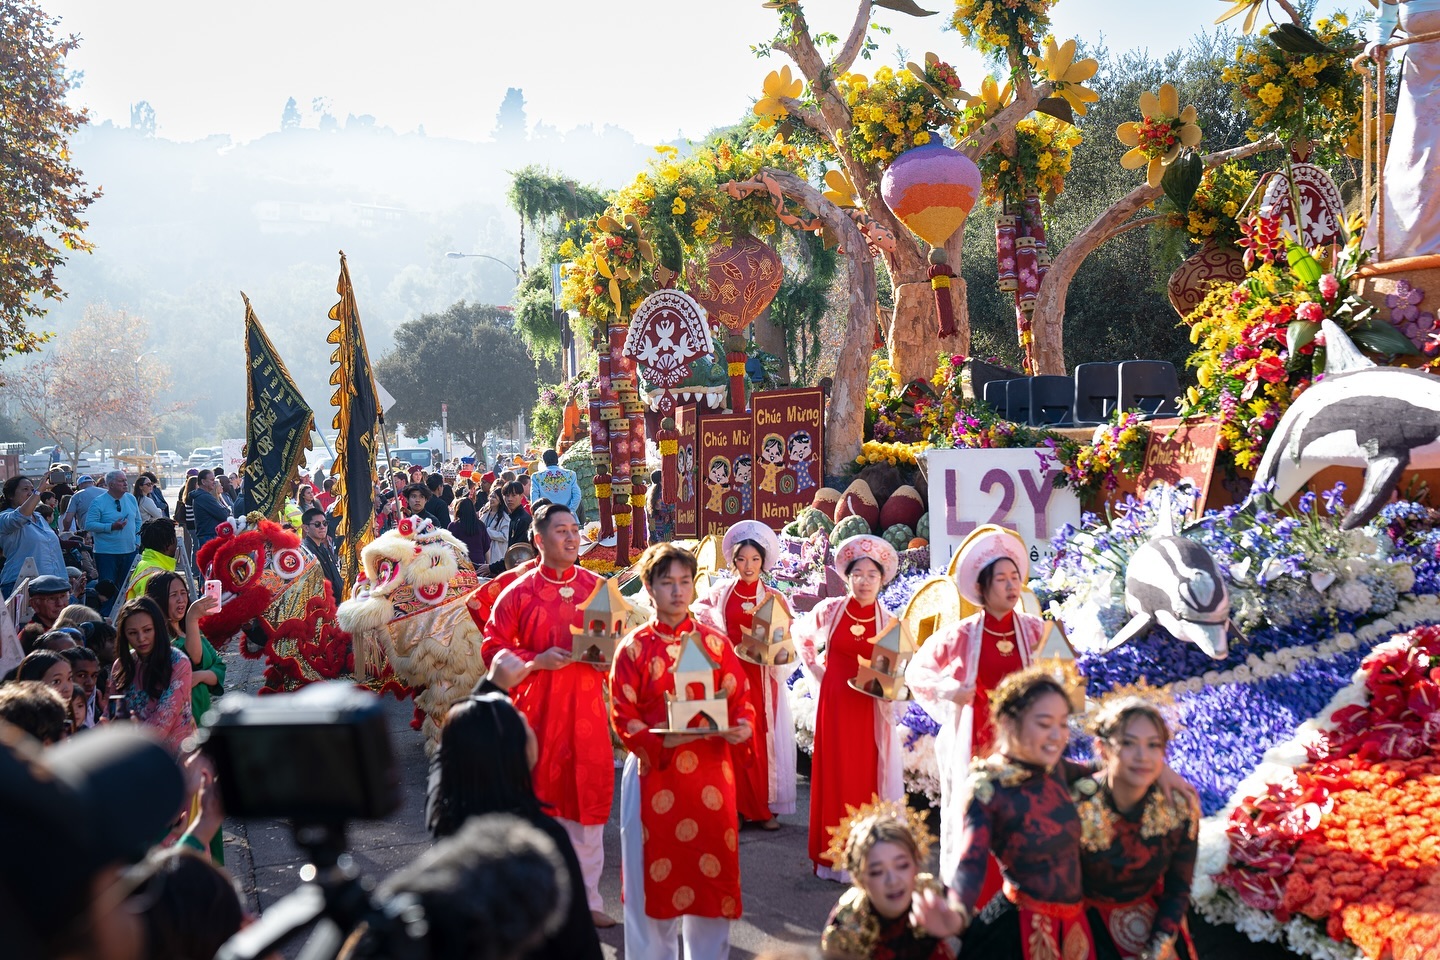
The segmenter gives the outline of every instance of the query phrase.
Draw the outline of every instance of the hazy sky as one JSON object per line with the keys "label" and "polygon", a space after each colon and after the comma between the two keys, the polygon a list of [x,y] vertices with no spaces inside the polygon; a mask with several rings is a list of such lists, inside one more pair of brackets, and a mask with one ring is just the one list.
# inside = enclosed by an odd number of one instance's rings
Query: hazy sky
{"label": "hazy sky", "polygon": [[[523,87],[530,122],[542,121],[564,130],[587,123],[619,125],[646,142],[703,135],[715,125],[730,122],[759,94],[763,74],[789,60],[757,61],[748,45],[774,35],[776,16],[757,0],[463,0],[386,0],[254,0],[241,4],[198,3],[193,0],[41,0],[83,42],[70,61],[86,75],[76,96],[98,122],[129,123],[129,104],[146,99],[156,109],[160,135],[183,141],[223,132],[243,142],[277,129],[284,102],[292,95],[306,112],[313,97],[329,97],[334,115],[369,114],[388,127],[473,140],[487,138],[506,87]],[[1226,8],[1213,0],[1062,0],[1053,12],[1055,35],[1105,41],[1114,52],[1144,46],[1157,56],[1182,45]],[[951,0],[919,0],[940,14],[922,20],[878,9],[879,21],[895,28],[874,61],[857,65],[861,73],[893,60],[898,45],[916,60],[930,48],[956,65],[967,87],[977,87],[982,65],[953,31],[939,32],[954,6]],[[813,28],[846,35],[855,6],[853,0],[809,0],[804,6]]]}

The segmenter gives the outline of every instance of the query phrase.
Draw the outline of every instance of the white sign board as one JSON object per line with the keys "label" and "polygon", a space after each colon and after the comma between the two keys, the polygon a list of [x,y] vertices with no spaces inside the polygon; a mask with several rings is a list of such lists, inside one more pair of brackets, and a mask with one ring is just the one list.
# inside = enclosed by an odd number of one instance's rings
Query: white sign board
{"label": "white sign board", "polygon": [[221,447],[222,451],[221,458],[223,468],[227,475],[235,476],[244,468],[245,458],[243,453],[245,441],[241,439],[227,439],[222,441]]}
{"label": "white sign board", "polygon": [[931,571],[943,573],[965,537],[981,524],[997,524],[1017,531],[1025,540],[1032,564],[1055,554],[1050,542],[1056,531],[1067,522],[1079,526],[1081,509],[1078,497],[1068,488],[1055,488],[1054,481],[1060,472],[1057,465],[1044,466],[1036,448],[1000,449],[939,449],[926,452],[929,491]]}

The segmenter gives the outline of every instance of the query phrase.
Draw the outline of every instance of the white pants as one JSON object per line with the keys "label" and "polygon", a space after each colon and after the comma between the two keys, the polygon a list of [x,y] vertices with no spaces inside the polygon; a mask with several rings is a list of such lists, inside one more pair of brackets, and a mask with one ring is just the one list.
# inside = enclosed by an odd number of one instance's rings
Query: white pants
{"label": "white pants", "polygon": [[676,919],[658,920],[645,914],[644,878],[646,874],[641,816],[641,795],[637,757],[631,755],[626,758],[621,785],[621,830],[624,907],[624,939],[626,960],[679,960],[679,942],[683,937],[686,960],[728,960],[730,953],[730,921],[724,918],[711,918],[686,915]]}
{"label": "white pants", "polygon": [[583,825],[577,822],[557,817],[557,821],[567,833],[578,858],[585,885],[585,893],[589,910],[603,913],[604,904],[599,885],[604,864],[603,825]]}

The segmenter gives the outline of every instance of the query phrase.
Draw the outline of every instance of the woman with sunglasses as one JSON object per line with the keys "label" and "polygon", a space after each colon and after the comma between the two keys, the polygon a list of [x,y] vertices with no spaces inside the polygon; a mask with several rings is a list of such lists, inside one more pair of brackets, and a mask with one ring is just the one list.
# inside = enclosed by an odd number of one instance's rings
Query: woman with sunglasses
{"label": "woman with sunglasses", "polygon": [[167,519],[164,513],[152,496],[155,489],[155,482],[148,478],[146,474],[142,474],[135,480],[132,491],[139,508],[142,526],[147,521],[158,519]]}

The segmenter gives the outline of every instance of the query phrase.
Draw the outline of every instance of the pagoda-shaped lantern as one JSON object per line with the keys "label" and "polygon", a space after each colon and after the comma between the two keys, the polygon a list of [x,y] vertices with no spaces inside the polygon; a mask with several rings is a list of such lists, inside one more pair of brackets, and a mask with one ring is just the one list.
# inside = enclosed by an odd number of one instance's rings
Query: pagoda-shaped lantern
{"label": "pagoda-shaped lantern", "polygon": [[751,628],[744,634],[736,648],[737,655],[750,662],[766,666],[781,666],[794,663],[795,653],[790,634],[791,618],[783,602],[772,593],[754,611]]}
{"label": "pagoda-shaped lantern", "polygon": [[580,609],[582,621],[580,626],[571,626],[572,638],[572,661],[608,668],[613,661],[616,648],[627,632],[627,620],[633,609],[620,592],[614,578],[601,580]]}
{"label": "pagoda-shaped lantern", "polygon": [[895,619],[885,631],[874,640],[871,659],[859,658],[857,675],[851,684],[857,689],[872,696],[890,700],[908,699],[909,693],[903,682],[905,671],[917,648],[909,631],[902,619]]}
{"label": "pagoda-shaped lantern", "polygon": [[723,730],[729,728],[728,703],[724,694],[716,691],[714,678],[718,665],[706,649],[701,633],[691,632],[684,636],[672,672],[674,680],[674,692],[667,694],[669,730],[673,732]]}

